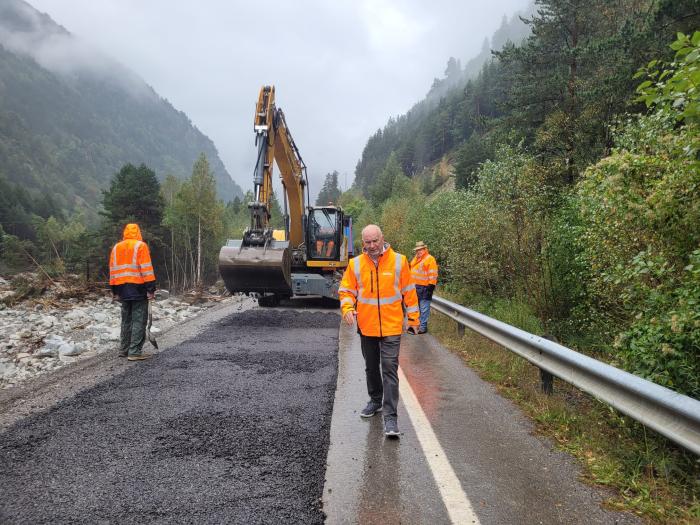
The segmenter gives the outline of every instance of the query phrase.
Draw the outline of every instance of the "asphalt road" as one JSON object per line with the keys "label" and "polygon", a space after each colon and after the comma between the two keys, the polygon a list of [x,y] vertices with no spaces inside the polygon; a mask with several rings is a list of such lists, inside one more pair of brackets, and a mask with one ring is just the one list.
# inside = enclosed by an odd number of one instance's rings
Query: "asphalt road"
{"label": "asphalt road", "polygon": [[0,523],[323,523],[321,503],[333,400],[336,383],[339,316],[336,311],[309,311],[254,309],[226,314],[189,339],[158,354],[150,361],[136,363],[116,362],[105,377],[52,406],[24,417],[19,417],[0,434]]}
{"label": "asphalt road", "polygon": [[162,351],[149,361],[134,364],[105,353],[42,377],[22,387],[0,392],[0,523],[318,523],[363,524],[412,523],[533,524],[638,524],[636,517],[603,509],[604,493],[579,481],[580,471],[572,459],[535,434],[532,425],[513,404],[501,397],[431,336],[402,337],[399,417],[402,439],[384,439],[380,415],[365,420],[358,415],[367,398],[359,339],[354,328],[341,325],[337,310],[321,309],[322,301],[292,301],[274,309],[256,308],[253,300],[236,297],[158,337]]}
{"label": "asphalt road", "polygon": [[642,523],[634,515],[603,509],[604,492],[580,482],[580,469],[569,455],[556,450],[551,442],[536,435],[534,426],[513,403],[505,399],[430,335],[402,337],[400,355],[400,400],[397,421],[403,434],[399,440],[383,438],[381,416],[361,419],[359,413],[367,398],[360,344],[356,331],[343,323],[340,329],[338,378],[331,428],[331,440],[323,499],[328,525],[419,524],[531,525],[554,524],[581,525],[629,525]]}

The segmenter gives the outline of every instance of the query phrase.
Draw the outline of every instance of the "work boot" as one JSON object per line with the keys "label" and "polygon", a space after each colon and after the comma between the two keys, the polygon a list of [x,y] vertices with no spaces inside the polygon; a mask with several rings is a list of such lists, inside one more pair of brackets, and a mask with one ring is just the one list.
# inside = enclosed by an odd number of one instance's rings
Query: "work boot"
{"label": "work boot", "polygon": [[418,330],[418,334],[424,334],[428,332],[428,329],[426,328],[422,329],[420,329]]}
{"label": "work boot", "polygon": [[360,416],[364,418],[368,418],[371,417],[382,410],[382,405],[379,403],[370,400],[365,408],[361,411]]}
{"label": "work boot", "polygon": [[129,355],[127,358],[128,361],[140,361],[149,359],[154,356],[151,354],[140,354],[136,355]]}
{"label": "work boot", "polygon": [[384,432],[385,436],[390,437],[400,437],[400,432],[398,428],[397,420],[394,418],[385,418],[384,423]]}

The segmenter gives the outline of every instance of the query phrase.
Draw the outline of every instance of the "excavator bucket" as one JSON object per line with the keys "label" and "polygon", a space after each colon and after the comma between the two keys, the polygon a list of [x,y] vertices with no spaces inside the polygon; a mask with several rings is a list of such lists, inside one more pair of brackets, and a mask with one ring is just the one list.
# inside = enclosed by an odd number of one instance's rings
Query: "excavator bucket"
{"label": "excavator bucket", "polygon": [[288,242],[271,241],[267,246],[242,246],[242,240],[229,240],[227,244],[221,248],[219,258],[219,272],[228,290],[232,293],[242,292],[273,293],[283,296],[291,296],[291,257]]}

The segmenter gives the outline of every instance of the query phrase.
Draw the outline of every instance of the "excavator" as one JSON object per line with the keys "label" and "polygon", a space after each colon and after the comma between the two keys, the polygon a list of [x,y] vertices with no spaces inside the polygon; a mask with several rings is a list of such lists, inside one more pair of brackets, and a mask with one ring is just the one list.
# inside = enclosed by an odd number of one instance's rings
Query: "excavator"
{"label": "excavator", "polygon": [[[307,169],[287,125],[283,111],[275,105],[275,86],[263,86],[260,90],[254,118],[255,144],[257,148],[257,159],[254,171],[254,200],[247,205],[250,211],[250,225],[245,229],[242,239],[229,239],[219,253],[219,272],[230,293],[245,293],[257,296],[260,306],[277,306],[281,300],[296,296],[320,296],[337,304],[339,282],[352,254],[352,218],[345,216],[341,208],[330,204],[326,206],[308,206],[309,197]],[[284,199],[284,229],[276,230],[271,227],[271,212],[273,161],[279,169]]]}

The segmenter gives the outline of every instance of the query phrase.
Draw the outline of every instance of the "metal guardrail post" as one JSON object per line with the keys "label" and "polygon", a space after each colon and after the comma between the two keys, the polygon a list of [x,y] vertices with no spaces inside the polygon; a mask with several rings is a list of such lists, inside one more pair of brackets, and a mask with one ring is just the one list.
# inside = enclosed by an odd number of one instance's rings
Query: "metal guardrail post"
{"label": "metal guardrail post", "polygon": [[665,436],[677,444],[700,456],[700,401],[681,394],[579,353],[539,336],[534,335],[439,297],[433,295],[432,308],[521,356],[545,372],[567,382],[588,393],[641,423]]}
{"label": "metal guardrail post", "polygon": [[539,368],[542,392],[548,395],[553,395],[553,381],[554,377],[552,374],[541,368]]}

